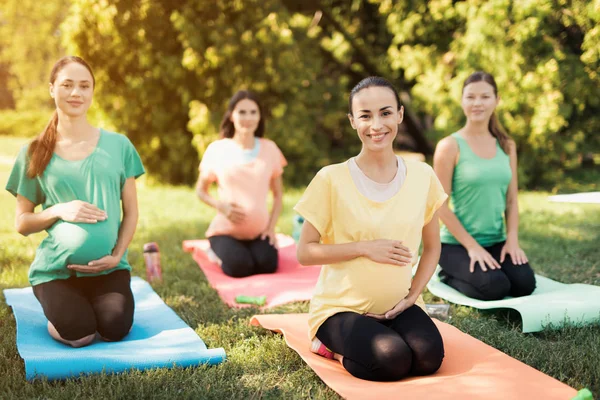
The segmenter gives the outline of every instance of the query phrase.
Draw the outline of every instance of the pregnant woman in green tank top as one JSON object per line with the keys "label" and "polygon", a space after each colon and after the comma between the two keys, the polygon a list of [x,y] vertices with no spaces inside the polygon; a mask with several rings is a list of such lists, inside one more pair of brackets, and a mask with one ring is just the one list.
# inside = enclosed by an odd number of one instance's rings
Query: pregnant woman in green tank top
{"label": "pregnant woman in green tank top", "polygon": [[440,216],[444,224],[441,233],[442,250],[439,263],[442,269],[441,279],[467,296],[483,300],[497,300],[509,295],[515,297],[529,295],[535,288],[535,277],[526,255],[519,245],[518,234],[518,194],[516,145],[502,129],[496,118],[494,111],[499,101],[496,83],[492,75],[484,72],[474,72],[464,83],[461,103],[467,122],[462,129],[438,142],[434,157],[434,169],[446,191],[451,197],[452,211],[446,203],[440,210]]}
{"label": "pregnant woman in green tank top", "polygon": [[[139,156],[128,137],[91,126],[87,120],[87,111],[92,101],[95,79],[89,66],[79,57],[69,56],[61,59],[55,64],[50,75],[50,94],[56,105],[56,110],[46,129],[28,145],[21,149],[5,188],[17,198],[15,228],[24,236],[45,230],[48,234],[39,245],[29,271],[29,280],[48,320],[48,331],[53,338],[70,346],[79,347],[90,344],[97,334],[106,341],[118,341],[128,334],[133,322],[134,301],[130,286],[130,266],[127,260],[127,248],[135,232],[138,216],[138,211],[135,179],[145,172]],[[43,210],[34,211],[39,204]]]}

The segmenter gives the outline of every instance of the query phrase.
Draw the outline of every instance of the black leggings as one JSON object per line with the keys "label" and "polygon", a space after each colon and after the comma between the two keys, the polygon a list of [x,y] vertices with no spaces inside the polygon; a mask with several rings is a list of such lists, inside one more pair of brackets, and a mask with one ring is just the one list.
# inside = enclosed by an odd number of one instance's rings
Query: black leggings
{"label": "black leggings", "polygon": [[500,265],[501,269],[490,270],[487,266],[487,272],[483,271],[477,262],[473,273],[469,272],[470,258],[467,251],[462,245],[442,244],[442,248],[439,263],[442,269],[440,276],[442,281],[469,297],[484,300],[498,300],[510,295],[514,297],[526,296],[533,292],[536,285],[534,273],[529,264],[514,265],[510,255],[506,256],[504,262],[500,264],[500,256],[504,241],[485,248]]}
{"label": "black leggings", "polygon": [[81,339],[97,332],[104,338],[111,341],[118,341],[127,335],[133,323],[134,307],[134,300],[130,285],[130,272],[125,270],[119,270],[106,275],[91,277],[72,277],[65,280],[59,279],[33,286],[33,292],[40,303],[46,317],[54,326],[62,338],[69,341]]}
{"label": "black leggings", "polygon": [[444,350],[442,338],[437,328],[431,319],[420,307],[413,305],[392,320],[381,321],[353,312],[342,312],[330,317],[319,327],[316,336],[330,350],[343,356],[343,366],[349,373],[358,378],[373,381],[397,381],[409,375],[428,375],[437,371],[441,365],[444,354]]}
{"label": "black leggings", "polygon": [[208,238],[212,249],[222,262],[221,268],[225,274],[232,277],[245,277],[257,274],[265,274],[275,272],[278,266],[278,252],[276,248],[270,244],[268,238],[262,239],[258,238],[251,240],[241,240],[225,235],[216,235]]}

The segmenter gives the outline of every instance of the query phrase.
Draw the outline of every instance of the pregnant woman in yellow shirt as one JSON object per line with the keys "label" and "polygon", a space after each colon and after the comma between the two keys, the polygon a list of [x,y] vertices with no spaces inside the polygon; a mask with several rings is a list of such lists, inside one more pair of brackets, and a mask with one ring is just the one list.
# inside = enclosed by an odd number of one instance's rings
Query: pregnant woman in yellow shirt
{"label": "pregnant woman in yellow shirt", "polygon": [[[313,179],[295,209],[305,220],[298,246],[298,259],[303,265],[324,264],[310,304],[309,331],[313,351],[330,358],[337,358],[354,377],[375,381],[395,381],[409,375],[425,375],[433,373],[440,367],[444,354],[441,335],[425,311],[421,293],[436,267],[440,253],[439,225],[437,211],[447,197],[431,167],[421,162],[404,160],[394,154],[393,143],[404,114],[397,91],[387,80],[377,77],[363,79],[352,91],[349,102],[349,119],[363,145],[360,153],[346,162],[325,167]],[[411,269],[416,260],[422,238],[423,250],[416,276],[411,280]]]}
{"label": "pregnant woman in yellow shirt", "polygon": [[[22,149],[13,168],[6,187],[17,199],[16,222],[17,231],[25,236],[45,230],[49,234],[40,244],[29,272],[29,280],[48,320],[48,331],[53,338],[74,347],[80,347],[92,343],[97,331],[104,340],[115,341],[122,339],[129,331],[133,322],[134,302],[130,286],[130,266],[127,261],[127,248],[134,234],[138,217],[137,199],[135,179],[145,173],[139,155],[127,137],[93,127],[88,123],[86,115],[92,100],[95,81],[91,68],[80,57],[69,56],[61,59],[54,65],[50,77],[50,93],[56,104],[56,111],[43,133]],[[42,206],[42,211],[34,212],[37,204]]]}

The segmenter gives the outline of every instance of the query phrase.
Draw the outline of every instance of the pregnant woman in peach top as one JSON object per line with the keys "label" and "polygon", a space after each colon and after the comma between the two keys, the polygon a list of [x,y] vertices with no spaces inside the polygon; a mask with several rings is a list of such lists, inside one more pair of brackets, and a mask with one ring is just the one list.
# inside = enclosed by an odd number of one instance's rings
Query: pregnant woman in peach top
{"label": "pregnant woman in peach top", "polygon": [[[221,139],[210,144],[204,154],[199,168],[200,172],[196,189],[198,197],[205,203],[217,209],[218,213],[212,221],[206,233],[212,250],[219,260],[224,273],[233,277],[244,277],[258,274],[275,272],[278,266],[278,255],[275,239],[275,227],[282,208],[282,178],[283,168],[287,163],[282,153],[273,141],[263,138],[265,127],[261,106],[256,95],[247,91],[239,91],[232,97],[221,124]],[[212,183],[218,183],[218,199],[213,198],[207,190]],[[273,194],[273,204],[270,214],[267,208],[267,196],[270,190]]]}
{"label": "pregnant woman in peach top", "polygon": [[[139,155],[127,137],[91,126],[87,120],[87,112],[92,100],[95,81],[91,68],[80,57],[69,56],[61,59],[54,65],[50,77],[50,94],[56,105],[56,110],[49,124],[39,136],[22,149],[12,170],[6,188],[17,199],[16,216],[16,230],[25,236],[45,230],[49,234],[40,244],[29,272],[29,280],[48,320],[48,331],[53,338],[74,347],[85,346],[93,341],[97,332],[104,340],[115,341],[122,339],[129,331],[133,323],[134,301],[130,286],[130,266],[127,260],[127,248],[134,234],[138,217],[137,199],[135,179],[145,173]],[[42,205],[42,211],[34,212],[37,205]]]}

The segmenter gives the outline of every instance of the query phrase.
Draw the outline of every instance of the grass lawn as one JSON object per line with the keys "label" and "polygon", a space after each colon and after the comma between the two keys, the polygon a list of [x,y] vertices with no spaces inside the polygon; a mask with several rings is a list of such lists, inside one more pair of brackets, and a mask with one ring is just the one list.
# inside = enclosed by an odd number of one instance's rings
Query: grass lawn
{"label": "grass lawn", "polygon": [[[199,203],[190,187],[148,186],[143,178],[138,183],[141,215],[136,235],[130,247],[130,260],[135,275],[146,276],[141,250],[143,242],[157,241],[161,248],[164,282],[153,286],[167,304],[200,335],[209,347],[225,347],[228,360],[219,366],[129,373],[113,376],[104,375],[60,382],[26,382],[23,363],[16,350],[14,316],[0,293],[0,398],[97,399],[112,398],[145,399],[173,398],[182,399],[214,399],[291,398],[338,399],[338,395],[330,389],[305,365],[297,354],[286,346],[282,336],[248,325],[249,318],[257,311],[251,309],[233,310],[223,304],[190,256],[181,250],[181,240],[201,237],[214,213]],[[519,319],[509,312],[482,312],[453,304],[451,324],[535,368],[576,388],[588,387],[596,396],[600,396],[600,325],[531,334],[520,334]],[[562,282],[600,285],[600,205],[553,204],[545,200],[548,193],[526,192],[520,195],[521,219],[521,242],[536,272]],[[14,199],[4,188],[10,169],[10,159],[15,156],[24,139],[0,136],[0,289],[27,286],[27,270],[43,233],[23,238],[13,230]],[[284,211],[279,224],[280,231],[291,233],[292,207],[301,194],[301,190],[287,190]],[[274,308],[273,313],[308,312],[308,302]],[[426,292],[426,302],[439,301]]]}

